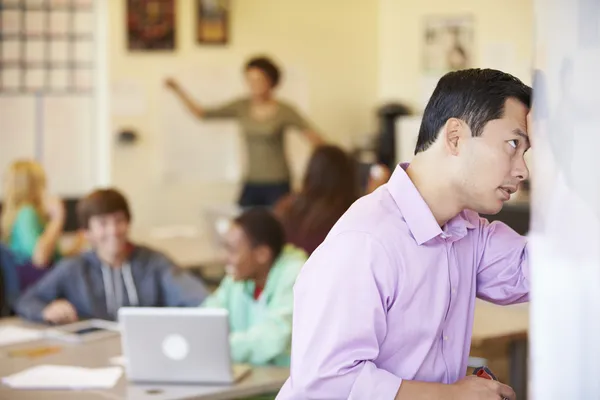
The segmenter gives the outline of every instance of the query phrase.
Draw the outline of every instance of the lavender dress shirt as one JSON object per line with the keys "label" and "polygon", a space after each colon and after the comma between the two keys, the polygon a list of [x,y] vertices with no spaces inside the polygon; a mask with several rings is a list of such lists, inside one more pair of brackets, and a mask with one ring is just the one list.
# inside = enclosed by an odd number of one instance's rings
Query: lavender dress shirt
{"label": "lavender dress shirt", "polygon": [[278,396],[278,400],[336,399],[369,400],[393,400],[403,379],[454,384],[466,374],[476,297],[498,304],[509,304],[527,301],[530,287],[526,239],[501,222],[490,223],[473,211],[465,210],[441,228],[405,171],[403,166],[397,168],[388,183],[355,203],[334,227],[324,242],[312,255],[301,271],[294,289],[294,303],[291,374]]}

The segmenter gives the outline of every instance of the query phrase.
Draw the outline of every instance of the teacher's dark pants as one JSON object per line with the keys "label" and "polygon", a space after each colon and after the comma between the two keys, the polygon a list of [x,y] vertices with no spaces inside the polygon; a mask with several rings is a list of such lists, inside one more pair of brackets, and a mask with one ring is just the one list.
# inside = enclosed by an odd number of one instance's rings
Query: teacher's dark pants
{"label": "teacher's dark pants", "polygon": [[290,182],[283,182],[281,183],[267,183],[263,184],[253,183],[245,183],[238,203],[242,208],[261,206],[270,207],[275,205],[277,201],[290,192]]}

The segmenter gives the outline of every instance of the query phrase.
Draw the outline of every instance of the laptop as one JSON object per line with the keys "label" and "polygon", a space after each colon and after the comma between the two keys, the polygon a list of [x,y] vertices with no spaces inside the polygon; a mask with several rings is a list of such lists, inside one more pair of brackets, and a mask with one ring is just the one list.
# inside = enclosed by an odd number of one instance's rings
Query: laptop
{"label": "laptop", "polygon": [[119,321],[122,333],[121,338],[127,376],[130,381],[142,383],[185,383],[208,384],[233,384],[250,372],[250,366],[232,364],[230,354],[228,311],[220,309],[184,308],[161,308],[123,307],[119,310]]}

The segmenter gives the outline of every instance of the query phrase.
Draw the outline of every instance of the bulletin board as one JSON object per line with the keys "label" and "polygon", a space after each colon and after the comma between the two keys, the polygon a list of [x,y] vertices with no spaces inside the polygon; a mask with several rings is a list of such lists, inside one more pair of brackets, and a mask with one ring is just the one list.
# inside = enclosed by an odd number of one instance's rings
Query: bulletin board
{"label": "bulletin board", "polygon": [[0,143],[0,168],[2,173],[15,158],[34,158],[43,164],[49,177],[51,191],[67,196],[79,195],[88,190],[92,183],[93,159],[92,148],[94,108],[95,28],[95,0],[0,0]]}

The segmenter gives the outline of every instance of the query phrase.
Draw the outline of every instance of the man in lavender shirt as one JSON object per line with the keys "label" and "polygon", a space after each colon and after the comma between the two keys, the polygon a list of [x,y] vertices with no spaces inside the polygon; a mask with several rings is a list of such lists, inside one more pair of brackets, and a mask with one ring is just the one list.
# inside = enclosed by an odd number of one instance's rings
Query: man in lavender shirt
{"label": "man in lavender shirt", "polygon": [[506,385],[476,377],[465,377],[469,352],[476,297],[501,305],[527,301],[530,288],[526,239],[504,224],[479,217],[478,213],[496,214],[529,174],[523,157],[528,148],[527,120],[532,89],[512,76],[499,71],[472,69],[448,73],[440,80],[425,110],[413,161],[396,169],[388,183],[355,203],[339,221],[303,268],[296,282],[293,323],[291,375],[278,396],[279,400],[335,399],[370,400],[416,400],[425,399],[478,400],[515,399],[514,391]]}

